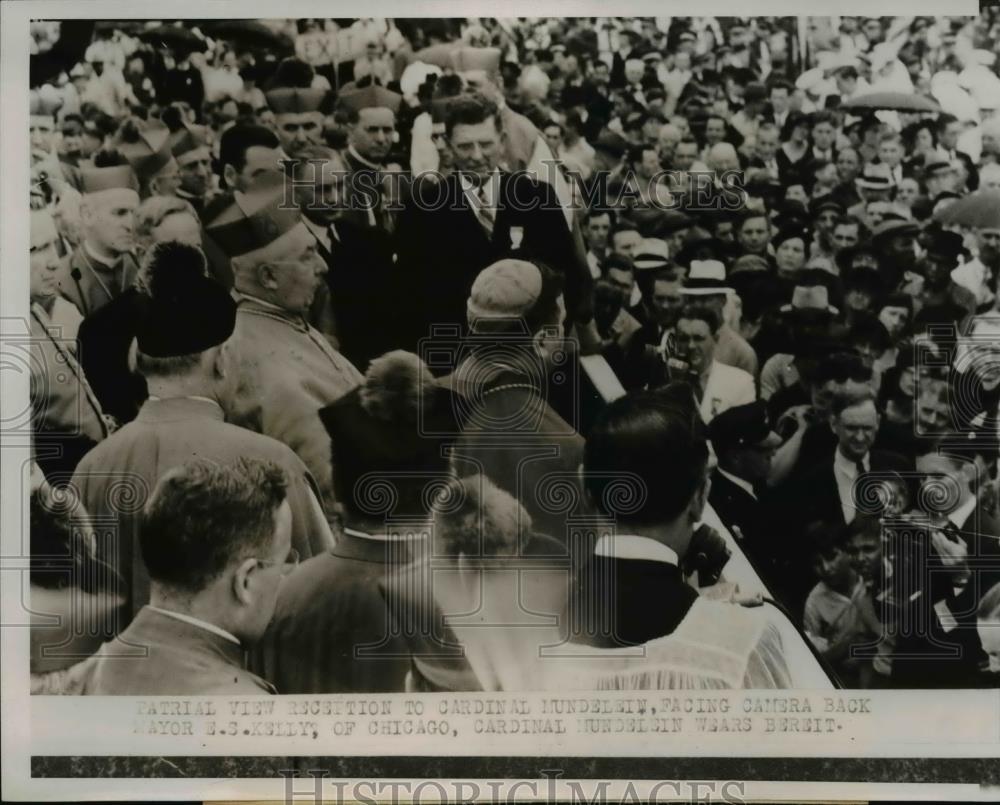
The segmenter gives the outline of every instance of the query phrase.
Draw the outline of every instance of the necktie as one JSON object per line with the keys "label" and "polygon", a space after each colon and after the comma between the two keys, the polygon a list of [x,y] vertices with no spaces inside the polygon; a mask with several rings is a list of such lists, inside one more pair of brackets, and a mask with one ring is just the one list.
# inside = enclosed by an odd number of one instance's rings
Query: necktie
{"label": "necktie", "polygon": [[858,461],[855,466],[856,468],[856,473],[857,473],[856,477],[860,477],[866,473],[866,470],[862,461]]}
{"label": "necktie", "polygon": [[478,214],[480,220],[489,239],[492,239],[493,232],[495,224],[495,212],[490,205],[485,190],[485,186],[480,186],[477,192],[477,197],[479,201]]}

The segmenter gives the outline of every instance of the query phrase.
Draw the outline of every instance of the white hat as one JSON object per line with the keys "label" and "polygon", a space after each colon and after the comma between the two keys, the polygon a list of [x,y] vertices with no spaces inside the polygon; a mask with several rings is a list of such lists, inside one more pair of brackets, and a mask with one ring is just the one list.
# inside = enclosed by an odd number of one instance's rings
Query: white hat
{"label": "white hat", "polygon": [[691,260],[689,271],[682,288],[682,295],[700,296],[729,294],[734,292],[732,288],[726,285],[726,270],[724,264],[720,261],[712,259],[706,260]]}
{"label": "white hat", "polygon": [[635,253],[633,264],[637,270],[646,270],[664,267],[669,264],[669,246],[664,240],[657,238],[648,238],[641,241]]}

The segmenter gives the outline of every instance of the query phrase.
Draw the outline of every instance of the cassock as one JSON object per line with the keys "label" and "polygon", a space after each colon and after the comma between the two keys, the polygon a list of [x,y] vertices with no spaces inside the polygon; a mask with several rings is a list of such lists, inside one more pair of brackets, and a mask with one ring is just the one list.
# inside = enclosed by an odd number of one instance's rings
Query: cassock
{"label": "cassock", "polygon": [[99,539],[98,556],[113,566],[129,586],[124,609],[126,623],[149,598],[149,578],[141,557],[138,539],[141,512],[158,479],[170,469],[198,457],[228,462],[247,455],[268,459],[283,467],[288,477],[288,500],[293,513],[292,545],[304,559],[327,550],[332,544],[331,532],[318,502],[316,483],[302,462],[288,447],[273,439],[224,422],[222,408],[211,399],[199,397],[146,400],[135,419],[84,457],[72,481],[87,511],[99,521],[109,523]]}
{"label": "cassock", "polygon": [[67,301],[56,298],[50,312],[37,303],[31,305],[30,331],[31,335],[30,396],[32,407],[33,452],[36,460],[53,483],[67,481],[80,458],[90,449],[108,435],[108,428],[99,402],[92,390],[75,356],[76,342],[52,321],[67,319],[66,312],[59,309],[71,307]]}
{"label": "cassock", "polygon": [[236,638],[213,625],[148,606],[143,608],[129,626],[119,636],[105,644],[96,654],[73,669],[71,675],[80,687],[73,691],[84,695],[177,696],[227,695],[232,696],[257,696],[276,693],[272,685],[244,669],[244,649]]}
{"label": "cassock", "polygon": [[84,242],[62,261],[58,273],[59,294],[76,306],[82,316],[86,317],[104,305],[123,294],[134,285],[138,272],[138,267],[133,257],[129,253],[122,254],[114,264],[107,264],[93,255]]}
{"label": "cassock", "polygon": [[417,352],[417,341],[430,335],[432,327],[451,327],[463,332],[466,325],[466,304],[473,281],[480,271],[505,256],[539,260],[565,277],[567,299],[582,288],[582,277],[590,278],[588,267],[577,250],[553,186],[524,174],[508,174],[497,170],[484,188],[483,198],[468,180],[454,173],[436,186],[428,184],[425,198],[414,197],[399,216],[396,231],[398,258],[395,283],[396,309],[406,318],[407,342],[403,347]]}
{"label": "cassock", "polygon": [[385,692],[402,691],[409,664],[407,645],[401,634],[395,631],[379,589],[386,576],[424,552],[426,537],[406,539],[404,535],[375,535],[347,529],[332,549],[303,562],[285,579],[280,592],[275,615],[255,657],[255,668],[284,694]]}
{"label": "cassock", "polygon": [[334,501],[329,439],[317,411],[360,385],[363,377],[353,364],[331,346],[324,336],[302,318],[266,301],[245,295],[239,301],[236,324],[232,339],[236,356],[239,381],[233,394],[223,402],[227,421],[274,438],[292,448],[307,466],[318,484],[326,508],[330,510]]}

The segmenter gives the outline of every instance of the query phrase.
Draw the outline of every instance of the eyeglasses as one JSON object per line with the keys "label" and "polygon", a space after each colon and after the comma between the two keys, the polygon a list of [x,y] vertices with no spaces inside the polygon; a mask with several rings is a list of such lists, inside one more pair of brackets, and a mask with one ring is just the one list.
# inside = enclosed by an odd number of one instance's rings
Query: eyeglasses
{"label": "eyeglasses", "polygon": [[260,566],[282,566],[281,576],[285,576],[289,574],[295,569],[299,562],[300,556],[296,549],[291,548],[287,556],[284,561],[257,560]]}

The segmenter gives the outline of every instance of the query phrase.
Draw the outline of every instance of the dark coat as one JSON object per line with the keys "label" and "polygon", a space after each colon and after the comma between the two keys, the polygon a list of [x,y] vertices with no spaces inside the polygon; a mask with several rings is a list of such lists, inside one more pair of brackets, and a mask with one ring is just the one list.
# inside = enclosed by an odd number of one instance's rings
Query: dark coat
{"label": "dark coat", "polygon": [[[584,286],[583,275],[590,277],[585,261],[581,262],[554,188],[525,174],[510,174],[501,172],[495,222],[490,238],[469,203],[458,176],[453,174],[421,198],[416,195],[399,215],[395,232],[398,255],[394,313],[408,335],[402,347],[417,352],[417,342],[430,334],[433,326],[450,327],[462,334],[467,322],[466,305],[474,279],[483,269],[502,258],[511,256],[539,260],[564,276],[568,310]],[[512,250],[511,227],[520,227],[523,236],[516,254]]]}
{"label": "dark coat", "polygon": [[387,576],[420,554],[423,542],[391,542],[343,534],[334,548],[303,563],[284,581],[270,628],[254,655],[254,667],[283,694],[387,692],[401,692],[410,663],[407,644],[402,635],[392,632],[390,614],[378,589]]}
{"label": "dark coat", "polygon": [[685,617],[698,595],[697,591],[684,582],[679,568],[675,565],[660,561],[621,559],[593,555],[581,570],[577,580],[574,615],[578,618],[573,624],[574,641],[601,648],[637,645],[673,632]]}

